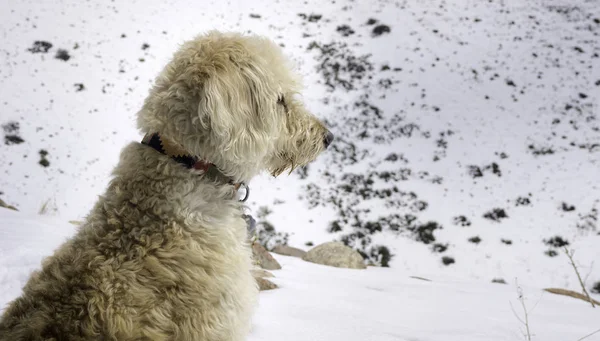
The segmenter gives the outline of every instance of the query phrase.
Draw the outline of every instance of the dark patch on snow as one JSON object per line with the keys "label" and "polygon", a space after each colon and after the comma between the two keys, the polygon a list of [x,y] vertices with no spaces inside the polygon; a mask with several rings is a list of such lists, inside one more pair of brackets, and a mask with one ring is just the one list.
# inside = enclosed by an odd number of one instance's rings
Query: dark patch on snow
{"label": "dark patch on snow", "polygon": [[485,218],[496,222],[500,222],[503,219],[509,218],[505,210],[500,208],[494,208],[494,209],[490,211],[485,213],[483,216]]}
{"label": "dark patch on snow", "polygon": [[447,244],[435,243],[434,245],[433,243],[432,249],[434,252],[441,253],[445,252],[447,250],[449,245]]}
{"label": "dark patch on snow", "polygon": [[342,25],[337,27],[336,31],[342,35],[343,37],[347,37],[355,33],[355,32],[350,26],[346,25]]}
{"label": "dark patch on snow", "polygon": [[566,246],[570,244],[567,240],[559,236],[556,236],[546,240],[543,240],[544,244],[545,244],[552,247],[559,248]]}
{"label": "dark patch on snow", "polygon": [[591,289],[591,292],[596,294],[600,294],[600,281],[598,281],[594,284],[593,285]]}
{"label": "dark patch on snow", "polygon": [[518,197],[516,200],[516,206],[530,206],[531,204],[531,200],[527,197]]}
{"label": "dark patch on snow", "polygon": [[321,20],[322,19],[322,15],[320,14],[312,14],[308,15],[303,13],[298,13],[298,16],[305,20],[306,20],[309,22],[317,22]]}
{"label": "dark patch on snow", "polygon": [[581,230],[594,231],[597,229],[597,224],[599,219],[599,215],[598,210],[599,209],[593,208],[587,213],[583,214],[579,214],[579,221],[576,226],[577,226],[577,228]]}
{"label": "dark patch on snow", "polygon": [[40,159],[40,160],[38,163],[43,167],[49,167],[50,163],[47,158],[48,154],[49,153],[45,150],[43,149],[39,151]]}
{"label": "dark patch on snow", "polygon": [[471,226],[471,222],[470,221],[466,216],[461,215],[453,218],[453,224],[455,225],[464,227]]}
{"label": "dark patch on snow", "polygon": [[554,149],[553,149],[550,147],[536,147],[536,146],[532,144],[528,146],[528,148],[532,153],[532,154],[537,156],[544,155],[551,155],[555,153]]}
{"label": "dark patch on snow", "polygon": [[481,167],[474,165],[469,165],[468,168],[468,174],[473,178],[483,177],[485,171],[489,172],[500,177],[502,176],[502,173],[498,164],[494,162],[494,163]]}
{"label": "dark patch on snow", "polygon": [[271,223],[266,219],[272,212],[269,208],[265,206],[261,206],[258,211],[257,216],[256,230],[257,240],[260,244],[268,250],[272,250],[275,246],[280,245],[284,246],[288,244],[289,237],[289,233],[285,232],[278,232],[272,223]]}
{"label": "dark patch on snow", "polygon": [[468,167],[468,174],[473,178],[483,177],[483,173],[480,167],[479,166],[471,165],[469,166]]}
{"label": "dark patch on snow", "polygon": [[65,61],[68,61],[71,57],[67,50],[61,49],[59,49],[56,54],[55,57],[57,59]]}
{"label": "dark patch on snow", "polygon": [[454,258],[446,256],[442,257],[442,263],[447,266],[455,263],[456,262]]}
{"label": "dark patch on snow", "polygon": [[500,157],[500,159],[507,159],[508,157],[508,156],[505,152],[502,152],[498,153],[494,153]]}
{"label": "dark patch on snow", "polygon": [[383,267],[388,267],[391,260],[394,256],[386,246],[378,245],[371,248],[370,252],[367,256],[363,255],[363,258],[371,260],[372,264]]}
{"label": "dark patch on snow", "polygon": [[387,25],[385,25],[381,24],[374,27],[371,34],[373,38],[374,37],[378,37],[384,34],[390,33],[391,32],[391,28]]}
{"label": "dark patch on snow", "polygon": [[26,141],[21,137],[19,132],[20,128],[19,122],[14,121],[10,121],[10,122],[5,123],[2,127],[5,133],[4,139],[5,145],[9,145],[20,144]]}
{"label": "dark patch on snow", "polygon": [[355,89],[355,84],[357,80],[361,80],[369,72],[373,70],[373,66],[369,60],[369,55],[360,56],[360,57],[355,56],[350,48],[346,44],[337,42],[326,44],[320,44],[316,42],[311,42],[308,47],[309,51],[315,50],[319,52],[317,59],[320,63],[316,70],[325,78],[325,83],[332,91],[340,87],[349,90]]}
{"label": "dark patch on snow", "polygon": [[470,238],[469,237],[468,241],[475,244],[479,244],[482,240],[479,236],[475,236]]}
{"label": "dark patch on snow", "polygon": [[51,49],[53,45],[49,42],[45,41],[35,41],[32,47],[28,49],[27,50],[32,53],[46,53]]}
{"label": "dark patch on snow", "polygon": [[571,212],[576,210],[574,209],[576,209],[574,205],[570,205],[565,202],[562,202],[561,206],[561,210],[565,212]]}

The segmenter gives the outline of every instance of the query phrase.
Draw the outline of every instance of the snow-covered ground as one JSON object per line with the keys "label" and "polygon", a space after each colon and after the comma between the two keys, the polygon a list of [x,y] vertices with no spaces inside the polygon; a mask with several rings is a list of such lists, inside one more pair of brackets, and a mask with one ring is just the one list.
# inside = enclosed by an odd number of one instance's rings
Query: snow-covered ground
{"label": "snow-covered ground", "polygon": [[[284,46],[305,78],[307,106],[327,123],[337,136],[334,144],[315,164],[275,180],[265,175],[251,182],[250,208],[259,221],[272,224],[291,246],[304,248],[337,238],[362,251],[369,262],[381,263],[390,252],[389,268],[371,268],[363,273],[333,271],[329,277],[292,259],[278,276],[281,292],[264,293],[254,336],[280,332],[320,332],[311,322],[270,330],[267,323],[294,323],[294,309],[277,303],[303,296],[302,280],[322,276],[321,291],[305,295],[324,295],[346,276],[354,276],[352,296],[359,311],[363,296],[369,298],[368,312],[388,309],[369,288],[372,282],[390,283],[389,302],[398,301],[397,334],[408,340],[447,340],[453,333],[419,334],[409,319],[422,317],[407,310],[431,289],[451,296],[445,300],[421,302],[430,316],[457,316],[457,308],[474,312],[463,319],[475,319],[470,332],[498,331],[497,340],[513,340],[520,335],[511,312],[502,304],[515,298],[515,279],[522,285],[531,305],[545,287],[581,290],[561,246],[576,250],[575,258],[590,290],[596,285],[595,299],[600,299],[599,249],[600,169],[600,6],[593,0],[415,1],[402,0],[264,1],[131,0],[127,2],[0,0],[0,145],[0,198],[31,217],[43,206],[63,230],[39,226],[39,234],[61,238],[72,231],[65,221],[82,219],[105,188],[122,146],[142,137],[135,127],[135,116],[155,76],[181,42],[211,28],[265,34]],[[569,340],[582,337],[591,326],[584,321],[599,317],[582,303],[545,294],[531,319],[539,318],[537,340]],[[19,249],[0,254],[3,264],[21,264],[8,258],[28,255],[31,267],[55,245],[33,238]],[[23,229],[0,224],[0,248],[17,247],[11,240],[24,240],[37,224],[21,217]],[[0,287],[3,301],[17,294],[27,271],[0,267],[0,273],[14,279],[10,288]],[[564,307],[562,312],[586,316],[580,321],[551,313],[552,307]],[[551,331],[562,322],[573,325],[563,339]],[[490,296],[495,305],[476,307],[479,292]],[[433,277],[434,282],[416,283],[407,276]],[[504,279],[510,285],[491,284],[492,279]],[[450,307],[464,293],[465,303]],[[492,316],[486,325],[477,319]],[[289,315],[276,315],[283,308]]]}
{"label": "snow-covered ground", "polygon": [[[370,267],[366,270],[338,269],[306,262],[296,258],[274,255],[284,268],[274,272],[279,289],[262,292],[249,341],[303,340],[385,341],[389,340],[408,341],[418,340],[471,341],[522,340],[524,328],[519,321],[524,315],[515,285],[502,285],[437,274],[423,274],[428,281],[412,277],[414,273],[401,271],[393,272],[385,268]],[[31,216],[0,208],[0,308],[17,296],[32,270],[38,268],[42,258],[51,254],[75,229],[72,225],[50,217]],[[600,309],[593,309],[583,301],[542,292],[539,288],[524,286],[523,290],[528,314],[530,331],[534,340],[555,341],[576,341],[600,328]],[[595,334],[587,340],[600,340]]]}

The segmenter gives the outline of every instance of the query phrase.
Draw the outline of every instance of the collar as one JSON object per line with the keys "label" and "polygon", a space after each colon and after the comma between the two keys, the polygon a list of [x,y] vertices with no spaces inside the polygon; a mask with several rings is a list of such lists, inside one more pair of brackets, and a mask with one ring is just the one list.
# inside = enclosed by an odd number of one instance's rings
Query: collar
{"label": "collar", "polygon": [[245,191],[244,196],[240,201],[244,202],[248,199],[250,191],[248,186],[243,182],[235,183],[233,179],[223,174],[214,164],[197,158],[187,153],[181,145],[171,140],[161,136],[157,133],[148,134],[143,138],[142,143],[169,157],[189,169],[199,170],[207,177],[219,182],[233,185],[238,192],[242,187]]}

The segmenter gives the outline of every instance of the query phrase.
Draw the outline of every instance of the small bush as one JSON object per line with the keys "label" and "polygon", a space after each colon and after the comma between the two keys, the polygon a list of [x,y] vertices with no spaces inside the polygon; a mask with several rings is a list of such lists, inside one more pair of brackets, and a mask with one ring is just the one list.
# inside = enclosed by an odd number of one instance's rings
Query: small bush
{"label": "small bush", "polygon": [[547,245],[551,247],[560,248],[561,248],[570,244],[569,243],[568,240],[564,239],[558,235],[547,240],[542,241]]}
{"label": "small bush", "polygon": [[507,245],[512,245],[512,240],[505,239],[501,239],[501,242]]}
{"label": "small bush", "polygon": [[554,257],[558,255],[558,253],[554,250],[547,250],[545,253],[546,255],[550,257]]}
{"label": "small bush", "polygon": [[425,244],[430,244],[436,240],[433,232],[438,229],[442,228],[438,223],[434,222],[430,222],[417,226],[414,231],[416,235],[416,240],[424,243]]}
{"label": "small bush", "polygon": [[336,221],[338,220],[331,222],[329,226],[327,231],[330,233],[334,233],[337,232],[342,231],[342,227],[339,222],[340,221]]}
{"label": "small bush", "polygon": [[494,278],[493,280],[492,278],[492,283],[505,284],[507,284],[505,280],[501,278]]}
{"label": "small bush", "polygon": [[373,263],[378,264],[382,267],[389,267],[389,263],[390,261],[393,257],[394,256],[386,246],[375,246],[371,248],[370,253],[370,258],[375,261]]}

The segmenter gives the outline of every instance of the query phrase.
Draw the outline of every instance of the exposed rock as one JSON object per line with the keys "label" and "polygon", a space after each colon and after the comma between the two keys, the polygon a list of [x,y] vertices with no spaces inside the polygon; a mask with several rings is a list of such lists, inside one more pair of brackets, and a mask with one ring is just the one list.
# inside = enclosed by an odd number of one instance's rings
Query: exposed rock
{"label": "exposed rock", "polygon": [[16,211],[17,211],[19,210],[15,207],[11,205],[9,205],[2,200],[0,198],[0,207],[6,208],[9,209]]}
{"label": "exposed rock", "polygon": [[272,252],[280,255],[289,256],[300,258],[304,257],[305,256],[307,252],[303,250],[285,245],[278,245],[273,248]]}
{"label": "exposed rock", "polygon": [[363,258],[358,252],[340,242],[328,242],[315,247],[306,253],[302,258],[303,260],[319,264],[343,268],[366,269]]}
{"label": "exposed rock", "polygon": [[253,255],[254,259],[259,266],[263,269],[270,270],[277,270],[281,269],[281,266],[263,246],[256,242],[252,246]]}
{"label": "exposed rock", "polygon": [[271,278],[275,277],[272,273],[266,270],[262,269],[254,269],[250,271],[252,272],[253,277],[258,278]]}
{"label": "exposed rock", "polygon": [[274,283],[266,279],[262,278],[256,278],[256,280],[259,286],[259,290],[262,291],[276,289],[279,287]]}

